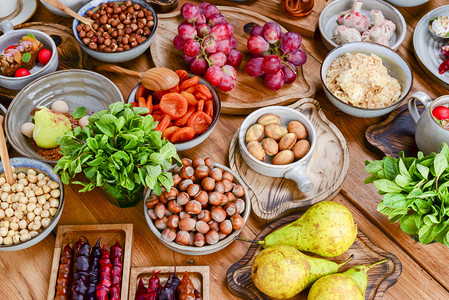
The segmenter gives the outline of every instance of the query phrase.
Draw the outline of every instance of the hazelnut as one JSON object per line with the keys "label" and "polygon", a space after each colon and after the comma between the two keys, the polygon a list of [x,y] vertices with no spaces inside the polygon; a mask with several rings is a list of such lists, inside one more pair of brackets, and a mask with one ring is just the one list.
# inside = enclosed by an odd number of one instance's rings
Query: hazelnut
{"label": "hazelnut", "polygon": [[219,228],[221,232],[227,235],[231,233],[233,229],[233,226],[230,220],[225,220],[219,224]]}
{"label": "hazelnut", "polygon": [[181,219],[186,218],[191,218],[191,215],[185,211],[181,211],[179,214],[179,218]]}
{"label": "hazelnut", "polygon": [[215,221],[219,223],[220,223],[224,221],[226,217],[226,213],[222,207],[218,206],[219,207],[214,207],[211,211],[211,218]]}
{"label": "hazelnut", "polygon": [[209,157],[206,157],[204,160],[206,166],[208,166],[211,170],[214,167],[215,163],[213,159]]}
{"label": "hazelnut", "polygon": [[176,214],[180,213],[183,209],[182,206],[178,205],[175,200],[172,200],[168,202],[167,207],[169,211],[175,214]]}
{"label": "hazelnut", "polygon": [[[147,213],[149,217],[153,220],[157,219],[157,217],[155,213],[154,209],[148,209]],[[31,222],[34,218],[34,213],[30,212],[27,215],[27,217]]]}
{"label": "hazelnut", "polygon": [[206,234],[210,229],[210,227],[207,223],[207,222],[201,220],[197,222],[195,226],[197,231],[203,234]]}
{"label": "hazelnut", "polygon": [[176,242],[180,244],[187,245],[188,245],[190,240],[190,234],[186,231],[181,230],[176,233],[175,243]]}
{"label": "hazelnut", "polygon": [[158,219],[157,218],[154,222],[155,227],[160,230],[162,231],[163,230],[168,227],[167,226],[168,219],[165,215],[163,218]]}
{"label": "hazelnut", "polygon": [[185,166],[191,166],[191,161],[187,158],[182,158],[181,161],[182,165]]}
{"label": "hazelnut", "polygon": [[175,174],[172,176],[173,180],[174,186],[176,186],[180,183],[182,179],[179,174]]}
{"label": "hazelnut", "polygon": [[179,224],[179,217],[176,215],[170,215],[172,216],[168,217],[167,224],[168,227],[173,229],[177,229]]}
{"label": "hazelnut", "polygon": [[218,231],[219,229],[219,223],[213,220],[212,220],[208,222],[208,226],[209,225],[211,230],[213,230]]}
{"label": "hazelnut", "polygon": [[193,197],[197,195],[200,191],[200,186],[197,184],[192,184],[187,187],[187,194],[191,197]]}
{"label": "hazelnut", "polygon": [[147,199],[145,204],[147,208],[154,208],[156,204],[160,203],[159,202],[159,198],[155,195],[150,195]]}
{"label": "hazelnut", "polygon": [[213,205],[217,206],[221,204],[223,199],[223,194],[219,192],[215,191],[209,194],[209,202],[212,206]]}
{"label": "hazelnut", "polygon": [[235,203],[227,203],[224,208],[226,212],[227,216],[231,216],[237,213],[237,207]]}
{"label": "hazelnut", "polygon": [[186,191],[188,186],[194,183],[193,182],[191,179],[185,179],[181,181],[178,186],[179,190],[184,192],[185,191]]}
{"label": "hazelnut", "polygon": [[154,211],[157,217],[158,218],[162,218],[165,214],[166,209],[164,205],[165,204],[159,203],[154,207]]}
{"label": "hazelnut", "polygon": [[220,181],[224,184],[225,190],[226,193],[231,191],[233,187],[233,182],[228,179],[223,179]]}
{"label": "hazelnut", "polygon": [[206,204],[207,204],[209,200],[209,196],[206,191],[202,190],[194,197],[194,200],[198,201],[201,205]]}
{"label": "hazelnut", "polygon": [[200,158],[195,158],[192,160],[192,164],[193,168],[197,168],[199,166],[204,166],[206,165],[204,159]]}
{"label": "hazelnut", "polygon": [[233,187],[232,192],[237,198],[242,197],[245,195],[245,191],[242,185],[238,184]]}
{"label": "hazelnut", "polygon": [[216,244],[219,240],[219,236],[217,231],[215,230],[211,230],[205,235],[205,239],[207,243],[211,245]]}
{"label": "hazelnut", "polygon": [[198,201],[194,200],[192,200],[188,202],[185,207],[185,211],[190,214],[198,214],[200,213],[202,209],[201,205]]}
{"label": "hazelnut", "polygon": [[161,235],[161,238],[165,241],[170,242],[174,240],[177,236],[177,234],[175,230],[171,228],[166,228],[162,231]]}
{"label": "hazelnut", "polygon": [[206,177],[202,179],[201,184],[204,189],[204,190],[209,191],[213,191],[215,187],[215,180],[213,178],[209,177]]}
{"label": "hazelnut", "polygon": [[182,193],[179,193],[176,199],[176,204],[180,206],[184,205],[188,203],[190,199],[189,195],[185,192],[180,192]]}
{"label": "hazelnut", "polygon": [[199,180],[200,180],[208,176],[209,176],[210,170],[206,165],[199,165],[195,170],[195,177]]}
{"label": "hazelnut", "polygon": [[227,197],[228,201],[228,202],[232,202],[236,200],[236,199],[235,195],[231,192],[228,192],[224,195]]}
{"label": "hazelnut", "polygon": [[176,195],[177,196],[179,192],[178,191],[175,187],[171,187],[170,191],[164,193],[165,198],[168,200],[172,200],[176,199]]}
{"label": "hazelnut", "polygon": [[186,218],[179,220],[179,225],[178,225],[180,230],[190,231],[194,229],[196,224],[195,220],[190,218]]}
{"label": "hazelnut", "polygon": [[225,187],[223,183],[219,181],[217,182],[216,182],[214,190],[218,192],[223,193],[225,192]]}
{"label": "hazelnut", "polygon": [[234,214],[234,215],[230,217],[230,220],[232,224],[232,226],[234,230],[238,230],[243,227],[244,223],[244,221],[242,217],[238,214]]}
{"label": "hazelnut", "polygon": [[182,178],[187,179],[194,175],[194,170],[192,166],[183,166],[181,169],[179,174]]}
{"label": "hazelnut", "polygon": [[194,245],[198,247],[200,247],[204,246],[205,242],[205,236],[201,233],[199,232],[195,234],[194,239]]}
{"label": "hazelnut", "polygon": [[234,176],[229,172],[225,171],[224,173],[223,171],[222,179],[227,179],[232,182],[234,181]]}
{"label": "hazelnut", "polygon": [[198,218],[200,221],[209,222],[211,219],[210,211],[208,210],[202,210],[200,214],[198,214]]}
{"label": "hazelnut", "polygon": [[214,180],[218,182],[219,181],[223,178],[222,177],[223,173],[221,169],[217,168],[213,168],[210,172],[209,176],[214,179]]}
{"label": "hazelnut", "polygon": [[237,207],[237,213],[239,214],[243,213],[244,209],[245,211],[245,205],[246,207],[245,201],[242,199],[239,198],[237,199],[233,202]]}

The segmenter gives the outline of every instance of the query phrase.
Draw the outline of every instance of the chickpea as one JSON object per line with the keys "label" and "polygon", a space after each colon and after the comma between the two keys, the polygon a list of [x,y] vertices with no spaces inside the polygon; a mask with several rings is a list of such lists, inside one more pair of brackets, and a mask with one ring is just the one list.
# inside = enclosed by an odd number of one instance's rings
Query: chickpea
{"label": "chickpea", "polygon": [[16,202],[12,204],[11,207],[14,211],[17,210],[19,204],[20,203]]}
{"label": "chickpea", "polygon": [[50,194],[46,194],[44,195],[46,200],[48,200],[52,197],[51,196]]}
{"label": "chickpea", "polygon": [[20,192],[15,193],[20,197],[25,197],[25,193],[22,192],[24,191]]}
{"label": "chickpea", "polygon": [[15,216],[11,216],[13,217],[10,217],[9,221],[10,223],[13,222],[17,223],[21,220],[17,217]]}
{"label": "chickpea", "polygon": [[0,219],[1,219],[5,217],[5,213],[3,209],[0,209]]}
{"label": "chickpea", "polygon": [[41,224],[42,222],[42,227],[46,228],[46,227],[50,224],[51,220],[50,218],[43,218]]}
{"label": "chickpea", "polygon": [[35,195],[38,196],[43,195],[44,193],[42,188],[41,187],[37,187],[34,191]]}
{"label": "chickpea", "polygon": [[54,198],[50,198],[49,202],[50,206],[50,207],[57,208],[59,205],[59,200]]}
{"label": "chickpea", "polygon": [[12,199],[13,195],[9,194],[6,200],[7,203],[12,203]]}
{"label": "chickpea", "polygon": [[31,237],[32,236],[28,233],[27,233],[25,234],[24,234],[20,236],[20,241],[24,242],[30,239]]}
{"label": "chickpea", "polygon": [[6,183],[6,181],[5,177],[0,177],[0,185],[2,185]]}
{"label": "chickpea", "polygon": [[42,207],[43,210],[48,210],[50,207],[50,205],[47,201]]}
{"label": "chickpea", "polygon": [[7,236],[8,230],[6,227],[1,227],[0,230],[0,236],[5,237]]}
{"label": "chickpea", "polygon": [[16,195],[18,194],[13,194],[11,199],[13,203],[15,203],[19,201],[20,196]]}
{"label": "chickpea", "polygon": [[28,187],[29,186],[34,192],[34,188],[38,186],[34,183],[29,183]]}
{"label": "chickpea", "polygon": [[51,189],[48,185],[44,185],[42,188],[44,192],[44,194],[46,194],[50,193]]}
{"label": "chickpea", "polygon": [[49,176],[46,176],[42,179],[47,182],[48,182],[52,180]]}
{"label": "chickpea", "polygon": [[16,193],[17,192],[16,187],[16,185],[14,184],[12,185],[11,186],[11,191],[12,193]]}
{"label": "chickpea", "polygon": [[40,181],[44,180],[43,179],[46,175],[42,173],[39,173],[37,176],[38,180]]}
{"label": "chickpea", "polygon": [[14,213],[14,210],[11,208],[9,207],[5,209],[5,214],[7,217],[11,217]]}
{"label": "chickpea", "polygon": [[0,224],[0,228],[4,228],[9,229],[9,221],[5,220],[3,221],[1,221]]}
{"label": "chickpea", "polygon": [[26,220],[23,220],[19,221],[18,225],[20,229],[25,230],[26,230],[25,228],[27,227],[27,223]]}
{"label": "chickpea", "polygon": [[40,180],[37,182],[37,186],[40,187],[42,187],[46,185],[48,183],[46,181]]}
{"label": "chickpea", "polygon": [[55,181],[50,181],[48,184],[51,189],[55,189],[59,188],[59,183]]}
{"label": "chickpea", "polygon": [[36,208],[36,204],[34,203],[28,203],[27,206],[27,210],[31,212],[32,211]]}
{"label": "chickpea", "polygon": [[44,210],[42,211],[40,216],[43,218],[48,218],[50,216],[50,212],[48,210]]}
{"label": "chickpea", "polygon": [[30,188],[30,190],[26,190],[25,192],[25,196],[28,198],[31,198],[36,196],[34,192],[34,190],[33,192]]}
{"label": "chickpea", "polygon": [[4,237],[3,244],[6,245],[12,245],[13,243],[13,241],[11,237],[6,237],[5,239]]}
{"label": "chickpea", "polygon": [[17,179],[17,174],[13,173],[13,179]]}
{"label": "chickpea", "polygon": [[20,210],[16,210],[15,212],[15,216],[21,220],[21,218],[22,220],[24,216],[24,212]]}
{"label": "chickpea", "polygon": [[54,189],[56,190],[52,190],[50,194],[52,197],[57,198],[60,196],[60,192],[59,189]]}
{"label": "chickpea", "polygon": [[57,208],[51,207],[50,206],[49,211],[51,216],[54,216],[56,214],[57,210]]}
{"label": "chickpea", "polygon": [[18,183],[22,184],[24,187],[24,191],[27,187],[29,182],[28,181],[26,178],[22,178],[24,179],[19,179]]}
{"label": "chickpea", "polygon": [[21,242],[20,240],[20,236],[21,235],[17,234],[13,236],[13,243],[16,244],[20,243]]}
{"label": "chickpea", "polygon": [[29,223],[27,227],[27,229],[31,231],[31,230],[35,230],[33,228],[35,224],[35,222],[33,221]]}
{"label": "chickpea", "polygon": [[33,230],[28,233],[32,236],[30,237],[35,237],[38,233],[38,231]]}
{"label": "chickpea", "polygon": [[16,187],[17,192],[22,192],[24,189],[24,185],[22,183],[18,183],[17,182]]}
{"label": "chickpea", "polygon": [[30,220],[30,222],[34,220],[35,216],[35,213],[30,211],[30,212],[27,213],[27,218],[29,222]]}
{"label": "chickpea", "polygon": [[21,204],[25,204],[25,206],[28,202],[28,198],[24,196],[20,196],[19,199],[19,203]]}
{"label": "chickpea", "polygon": [[32,227],[32,230],[36,230],[36,231],[40,229],[42,225],[41,226],[41,221],[34,221],[34,223]]}
{"label": "chickpea", "polygon": [[0,197],[0,198],[2,201],[6,201],[9,195],[9,193],[5,192],[3,192]]}
{"label": "chickpea", "polygon": [[1,202],[0,207],[2,210],[6,210],[9,206],[10,205],[6,202]]}
{"label": "chickpea", "polygon": [[12,222],[10,224],[10,229],[16,231],[17,231],[19,227],[18,223]]}
{"label": "chickpea", "polygon": [[27,229],[24,229],[20,230],[19,234],[22,235],[26,233],[29,233],[29,230]]}
{"label": "chickpea", "polygon": [[37,198],[35,197],[32,197],[28,198],[28,203],[35,203],[33,204],[37,203]]}
{"label": "chickpea", "polygon": [[40,222],[42,218],[40,215],[38,216],[36,216],[34,220],[34,222]]}
{"label": "chickpea", "polygon": [[27,180],[32,183],[36,183],[38,180],[36,175],[29,174],[27,177]]}
{"label": "chickpea", "polygon": [[3,244],[3,237],[0,236],[0,245]]}
{"label": "chickpea", "polygon": [[41,195],[42,196],[38,196],[37,199],[38,203],[42,205],[43,205],[47,202],[45,196]]}
{"label": "chickpea", "polygon": [[10,192],[11,188],[11,186],[7,183],[6,183],[2,185],[2,190],[5,192]]}
{"label": "chickpea", "polygon": [[11,230],[8,231],[7,236],[12,237],[16,234],[16,231],[11,229]]}
{"label": "chickpea", "polygon": [[27,171],[27,175],[35,175],[36,177],[37,174],[35,170],[33,169],[28,169]]}
{"label": "chickpea", "polygon": [[18,173],[17,177],[19,180],[22,179],[26,178],[26,174],[22,172]]}
{"label": "chickpea", "polygon": [[42,211],[42,208],[38,207],[36,207],[33,211],[35,215],[40,215]]}
{"label": "chickpea", "polygon": [[23,212],[23,211],[27,210],[27,208],[26,204],[22,203],[18,203],[18,207],[17,208],[18,210]]}

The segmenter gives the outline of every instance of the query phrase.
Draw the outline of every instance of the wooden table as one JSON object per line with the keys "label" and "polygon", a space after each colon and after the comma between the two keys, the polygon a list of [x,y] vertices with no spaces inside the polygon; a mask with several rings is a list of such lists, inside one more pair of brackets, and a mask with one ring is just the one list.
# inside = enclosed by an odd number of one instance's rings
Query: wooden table
{"label": "wooden table", "polygon": [[[360,229],[378,246],[395,254],[402,262],[403,272],[398,282],[387,291],[383,299],[449,299],[449,268],[447,264],[449,260],[449,251],[446,246],[439,244],[421,245],[402,232],[398,224],[391,224],[385,216],[377,212],[376,208],[381,199],[373,185],[364,185],[362,180],[368,176],[364,170],[364,160],[379,159],[364,146],[364,134],[367,127],[381,121],[381,118],[361,119],[349,116],[338,111],[331,104],[320,89],[320,81],[318,71],[311,75],[318,90],[316,97],[324,107],[327,116],[343,132],[350,149],[350,169],[343,188],[334,200],[344,204],[352,211]],[[132,259],[132,266],[181,265],[191,264],[211,266],[211,299],[234,299],[226,286],[225,275],[228,268],[245,255],[249,245],[238,241],[218,253],[198,257],[188,256],[171,251],[164,247],[150,231],[145,221],[141,203],[133,208],[119,209],[109,203],[98,189],[86,194],[78,193],[78,186],[67,186],[65,208],[58,224],[134,223],[134,243]],[[0,299],[45,299],[47,292],[55,239],[55,234],[51,234],[39,244],[25,250],[10,253],[0,252],[0,278],[1,282]],[[448,94],[449,91],[437,85],[420,69],[413,53],[412,44],[413,29],[421,17],[434,8],[447,4],[447,0],[431,0],[426,4],[412,8],[398,8],[407,20],[408,28],[406,38],[398,52],[405,57],[413,69],[414,83],[411,93],[418,91],[424,91],[433,97]],[[227,151],[231,138],[244,118],[222,115],[217,127],[206,141],[196,148],[183,152],[183,156],[211,156],[219,163],[227,164]],[[308,64],[315,64],[322,61],[327,52],[317,32],[314,39],[305,39],[304,43],[312,51],[304,70],[308,70]],[[51,15],[39,2],[38,9],[31,21],[51,21],[70,26],[72,20]],[[266,224],[258,223],[250,216],[242,235],[252,239]],[[125,98],[137,81],[111,75],[110,77],[120,88]],[[140,64],[138,59],[126,65],[138,70],[145,70],[148,66]]]}

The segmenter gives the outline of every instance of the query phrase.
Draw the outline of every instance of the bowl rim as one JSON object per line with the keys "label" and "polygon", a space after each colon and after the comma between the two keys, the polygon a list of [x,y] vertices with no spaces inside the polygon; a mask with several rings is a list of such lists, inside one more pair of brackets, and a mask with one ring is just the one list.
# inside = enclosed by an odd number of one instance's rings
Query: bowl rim
{"label": "bowl rim", "polygon": [[[270,106],[255,110],[244,119],[238,130],[238,139],[240,150],[244,152],[254,162],[262,167],[274,170],[283,170],[287,171],[298,166],[303,164],[307,164],[311,156],[315,149],[317,139],[315,126],[312,123],[304,114],[290,107],[278,106]],[[300,159],[289,164],[281,165],[276,165],[260,161],[253,156],[247,149],[244,139],[245,133],[240,129],[249,123],[249,117],[256,115],[262,110],[272,110],[275,109],[287,110],[293,112],[301,116],[310,127],[312,130],[314,138],[312,141],[308,140],[310,144],[310,148],[306,155]],[[308,138],[310,135],[308,131]],[[282,118],[281,116],[278,117]],[[281,115],[281,113],[278,114]]]}
{"label": "bowl rim", "polygon": [[[155,37],[155,33],[158,26],[158,18],[157,13],[151,5],[147,2],[142,0],[140,3],[134,2],[140,0],[132,0],[133,3],[139,4],[152,11],[154,24],[150,36],[141,44],[133,48],[128,49],[121,52],[107,52],[95,50],[91,49],[84,44],[80,39],[76,28],[80,23],[80,21],[76,19],[73,20],[72,27],[73,34],[80,46],[84,51],[89,52],[98,53],[108,55],[120,55],[126,53],[130,53],[131,50],[135,50],[144,46],[148,48],[152,41],[153,37]],[[90,1],[83,5],[77,12],[81,16],[81,10],[88,8],[93,9],[99,7],[102,3],[117,2],[124,2],[126,1],[114,0],[99,0],[102,2],[97,5],[93,6],[91,3],[95,1]]]}
{"label": "bowl rim", "polygon": [[0,39],[4,38],[6,36],[20,32],[36,33],[41,34],[47,38],[52,48],[51,51],[52,51],[52,55],[49,61],[46,65],[36,72],[26,76],[20,77],[12,77],[1,75],[0,74],[0,78],[1,80],[10,81],[18,81],[26,79],[28,79],[39,76],[42,73],[46,70],[53,64],[55,60],[58,60],[58,54],[57,47],[54,41],[49,35],[42,31],[34,29],[13,29],[0,37]]}
{"label": "bowl rim", "polygon": [[[184,251],[180,253],[190,252],[190,255],[203,255],[210,254],[217,252],[230,245],[238,236],[245,226],[249,217],[251,210],[251,203],[250,198],[247,187],[245,183],[238,174],[226,166],[215,162],[214,167],[218,167],[223,169],[223,170],[231,173],[234,177],[234,181],[237,181],[244,189],[245,193],[244,197],[245,205],[245,210],[243,213],[242,217],[244,220],[243,226],[239,229],[234,231],[226,237],[215,244],[211,245],[205,245],[200,247],[194,246],[189,246],[181,245],[173,241],[169,242],[165,241],[161,238],[161,232],[156,228],[152,219],[148,216],[146,204],[146,195],[150,193],[151,189],[149,187],[144,196],[143,206],[145,218],[150,229],[155,236],[166,246],[170,248],[176,248],[177,250]],[[171,165],[173,166],[168,170],[170,171],[177,165]],[[220,250],[219,248],[223,246]],[[206,254],[203,252],[207,252]]]}
{"label": "bowl rim", "polygon": [[[5,245],[0,245],[0,249],[8,249],[12,250],[15,248],[19,247],[23,249],[30,247],[30,245],[23,247],[23,246],[28,244],[35,239],[41,236],[45,233],[49,234],[52,231],[46,232],[49,228],[51,228],[54,222],[59,222],[59,218],[62,213],[63,208],[64,204],[65,192],[65,188],[60,177],[58,173],[53,173],[57,178],[59,182],[60,188],[60,193],[59,200],[60,202],[57,211],[51,220],[48,226],[45,228],[35,236],[26,241],[17,244]],[[20,159],[31,160],[39,164],[49,167],[51,169],[55,169],[51,165],[41,160],[31,157],[10,157],[12,167],[14,165],[14,161]],[[44,173],[47,173],[42,170],[38,170]],[[37,169],[32,167],[31,167],[31,169]],[[16,249],[19,250],[21,249]]]}
{"label": "bowl rim", "polygon": [[[10,103],[4,117],[4,125],[6,136],[11,146],[18,152],[22,155],[28,157],[36,159],[44,162],[48,164],[56,164],[58,160],[50,160],[40,156],[34,151],[35,156],[29,156],[29,153],[24,152],[21,147],[20,147],[13,142],[11,134],[8,125],[8,120],[10,116],[10,112],[14,107],[14,105],[18,98],[33,85],[40,81],[45,79],[48,77],[57,75],[61,73],[86,73],[90,74],[103,81],[109,82],[114,88],[117,93],[120,97],[119,101],[124,102],[123,96],[121,92],[117,86],[110,79],[103,75],[99,73],[90,70],[80,69],[67,69],[50,73],[42,76],[36,79],[21,89],[17,95],[13,99]],[[79,74],[80,76],[82,78],[82,74]]]}
{"label": "bowl rim", "polygon": [[[386,110],[396,106],[400,104],[408,95],[412,87],[414,78],[413,73],[409,64],[405,58],[399,53],[389,47],[382,45],[373,43],[365,42],[353,42],[344,44],[333,49],[327,54],[322,63],[320,67],[320,78],[322,85],[326,92],[330,93],[334,99],[343,104],[352,108],[363,111],[377,111]],[[398,58],[405,62],[408,68],[406,69],[410,74],[410,83],[409,87],[404,89],[403,95],[397,99],[394,103],[384,107],[378,108],[365,108],[354,105],[343,101],[337,97],[330,91],[325,82],[323,76],[323,66],[325,61],[330,59],[330,55],[336,50],[354,46],[355,45],[369,45],[375,48],[379,47],[387,49],[390,53],[393,56],[397,55],[397,59]],[[387,55],[380,54],[374,50],[354,49],[350,49],[344,53],[353,53],[359,51],[365,51],[371,54],[375,54],[379,56],[382,60]],[[344,55],[344,54],[334,57],[333,61],[338,58]],[[398,66],[400,68],[405,77],[405,72]],[[390,59],[394,62],[396,60]]]}
{"label": "bowl rim", "polygon": [[[326,33],[324,29],[324,25],[331,21],[329,20],[324,20],[324,16],[327,11],[332,7],[341,3],[346,2],[353,2],[353,0],[334,0],[327,4],[324,8],[320,14],[318,24],[319,30],[322,37],[330,44],[335,48],[341,46],[336,44]],[[384,1],[373,1],[386,6],[389,8],[399,17],[403,30],[396,40],[396,43],[388,47],[384,46],[391,49],[396,49],[402,44],[405,39],[407,32],[407,24],[403,15],[391,4]]]}
{"label": "bowl rim", "polygon": [[[205,132],[190,140],[184,142],[178,143],[173,143],[173,145],[178,146],[189,146],[190,143],[197,142],[202,138],[205,136],[208,136],[215,127],[218,122],[221,111],[221,100],[219,94],[211,84],[206,80],[200,76],[191,74],[189,72],[189,78],[192,76],[198,76],[201,80],[205,81],[202,84],[206,85],[209,89],[210,90],[214,91],[217,96],[215,101],[215,97],[213,97],[214,101],[217,105],[217,112],[208,128]],[[130,96],[136,91],[140,85],[141,87],[141,83],[138,83],[131,91],[127,99],[127,103],[131,103],[136,102],[134,98],[130,100]]]}

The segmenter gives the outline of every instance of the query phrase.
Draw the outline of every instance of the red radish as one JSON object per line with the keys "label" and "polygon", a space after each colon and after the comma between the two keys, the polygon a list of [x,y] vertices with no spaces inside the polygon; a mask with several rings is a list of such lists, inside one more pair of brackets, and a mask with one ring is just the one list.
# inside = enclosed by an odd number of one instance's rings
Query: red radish
{"label": "red radish", "polygon": [[12,45],[8,47],[5,49],[5,51],[10,49],[14,49],[16,46],[17,45]]}
{"label": "red radish", "polygon": [[38,60],[42,65],[46,65],[50,60],[52,56],[52,52],[50,50],[46,49],[43,49],[39,51],[38,56]]}
{"label": "red radish", "polygon": [[17,77],[24,77],[30,75],[30,74],[29,70],[28,70],[24,68],[21,68],[17,69],[14,76]]}
{"label": "red radish", "polygon": [[437,106],[432,110],[432,114],[436,119],[441,120],[449,119],[449,108],[444,106]]}

